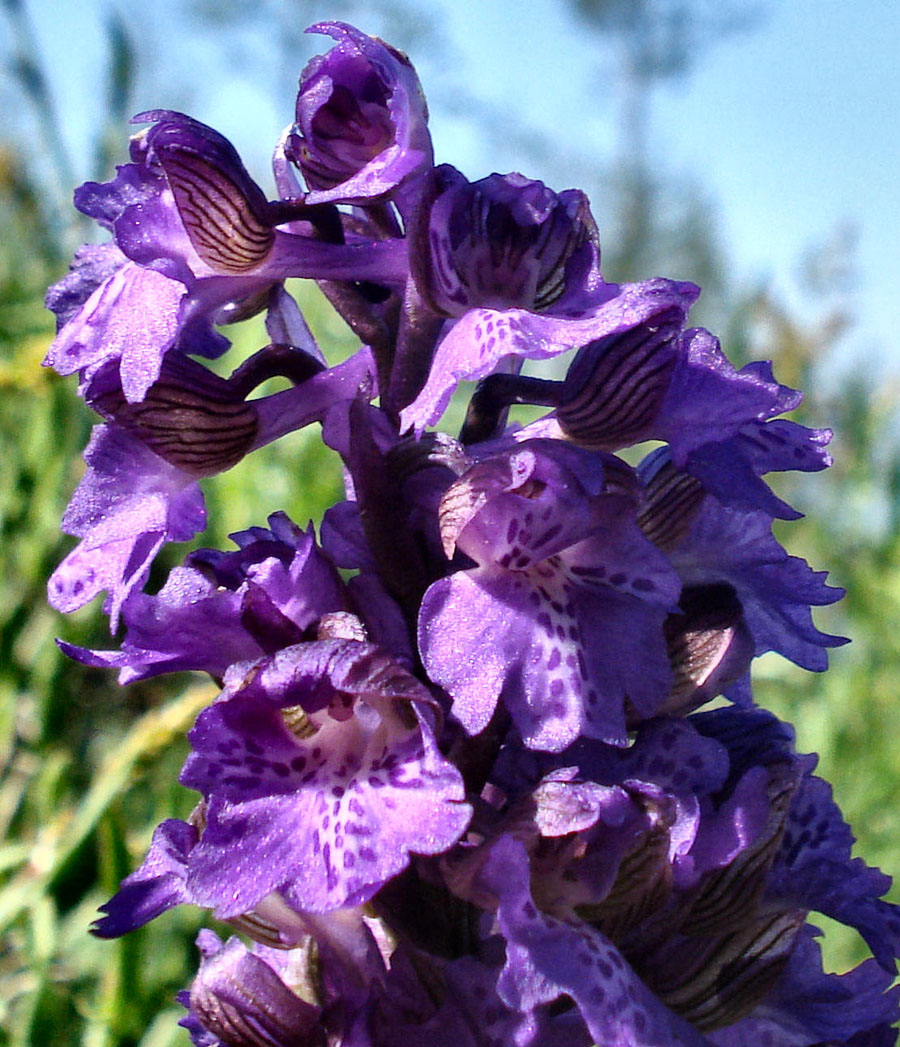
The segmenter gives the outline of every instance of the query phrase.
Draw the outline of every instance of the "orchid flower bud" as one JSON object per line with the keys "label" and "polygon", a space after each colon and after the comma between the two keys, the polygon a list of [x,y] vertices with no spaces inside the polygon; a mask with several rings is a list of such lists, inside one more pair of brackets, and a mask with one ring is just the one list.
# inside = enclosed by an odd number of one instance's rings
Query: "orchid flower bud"
{"label": "orchid flower bud", "polygon": [[449,164],[433,171],[409,233],[411,242],[410,263],[421,293],[436,312],[455,317],[474,307],[502,309],[519,307],[540,312],[554,308],[577,283],[579,288],[599,251],[597,230],[585,194],[575,189],[556,194],[542,183],[515,173],[505,175],[493,174],[473,184]]}
{"label": "orchid flower bud", "polygon": [[363,203],[388,197],[411,175],[433,163],[432,145],[427,127],[427,108],[417,76],[407,56],[380,41],[338,21],[317,24],[308,31],[326,33],[339,42],[335,48],[311,61],[301,74],[296,106],[296,125],[286,145],[286,155],[299,167],[311,191],[306,202],[313,204],[330,201]]}

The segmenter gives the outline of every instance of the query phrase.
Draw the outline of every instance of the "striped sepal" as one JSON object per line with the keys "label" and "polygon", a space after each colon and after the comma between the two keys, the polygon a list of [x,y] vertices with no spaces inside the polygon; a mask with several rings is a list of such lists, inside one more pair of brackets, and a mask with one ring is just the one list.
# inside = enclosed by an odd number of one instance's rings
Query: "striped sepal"
{"label": "striped sepal", "polygon": [[160,136],[153,144],[166,176],[187,234],[201,259],[217,272],[240,274],[256,268],[269,254],[275,238],[274,231],[262,220],[261,213],[265,205],[264,197],[246,172],[236,154],[230,156],[222,142],[215,148],[196,147],[175,133]]}
{"label": "striped sepal", "polygon": [[671,843],[668,823],[662,822],[651,827],[621,861],[613,887],[603,901],[595,905],[579,907],[577,913],[614,941],[626,941],[632,931],[663,908],[670,896],[672,888],[672,873],[669,851]]}
{"label": "striped sepal", "polygon": [[794,763],[784,762],[770,767],[766,793],[770,804],[765,825],[755,841],[725,867],[708,873],[701,883],[700,888],[683,925],[685,932],[695,936],[720,933],[740,926],[755,907],[767,880],[768,874],[783,837],[789,807],[798,786],[799,773]]}
{"label": "striped sepal", "polygon": [[777,910],[758,914],[739,930],[712,938],[678,938],[647,966],[638,963],[638,972],[664,1004],[705,1033],[730,1025],[750,1013],[768,994],[788,963],[796,935],[806,916],[806,912]]}
{"label": "striped sepal", "polygon": [[646,324],[642,324],[623,334],[611,335],[588,344],[579,351],[567,374],[557,415],[561,428],[574,443],[594,449],[616,450],[651,436],[649,428],[657,415],[669,385],[676,358],[675,340],[680,330],[681,312],[670,310]]}
{"label": "striped sepal", "polygon": [[544,223],[533,247],[532,252],[539,265],[539,277],[535,291],[534,309],[539,312],[548,310],[564,295],[567,288],[567,264],[588,241],[599,238],[587,197],[578,192],[573,208],[566,213],[559,203],[552,220]]}
{"label": "striped sepal", "polygon": [[637,522],[646,537],[660,550],[667,553],[677,547],[687,533],[705,496],[705,491],[699,480],[688,474],[680,472],[670,462],[663,465],[653,476],[645,488],[645,504],[637,517]]}
{"label": "striped sepal", "polygon": [[93,403],[98,412],[136,437],[159,456],[180,469],[198,476],[207,476],[224,471],[239,462],[251,448],[256,436],[258,424],[257,412],[252,404],[237,397],[227,382],[188,358],[177,359],[170,353],[162,367],[160,377],[140,403],[128,403],[118,388],[99,397]]}

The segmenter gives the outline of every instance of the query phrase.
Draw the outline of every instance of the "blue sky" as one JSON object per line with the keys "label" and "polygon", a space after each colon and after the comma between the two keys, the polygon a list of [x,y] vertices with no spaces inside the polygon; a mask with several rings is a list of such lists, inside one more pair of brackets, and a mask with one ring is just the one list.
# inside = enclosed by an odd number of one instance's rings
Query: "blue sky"
{"label": "blue sky", "polygon": [[[812,246],[827,239],[837,227],[850,223],[858,228],[858,326],[851,338],[860,354],[877,350],[900,367],[900,296],[896,290],[900,267],[900,7],[890,0],[858,0],[854,5],[827,0],[785,0],[772,4],[757,30],[733,37],[710,50],[689,80],[664,89],[656,99],[654,148],[660,162],[674,172],[696,175],[709,189],[720,213],[724,240],[745,279],[772,277],[784,294],[801,307],[794,278],[799,259]],[[533,124],[565,129],[563,137],[589,133],[604,154],[613,142],[613,108],[603,86],[604,57],[595,38],[578,29],[560,5],[552,3],[513,4],[504,2],[457,9],[456,25],[469,34],[480,66],[494,66],[491,88],[499,98],[527,112]],[[514,37],[503,27],[515,24]]]}
{"label": "blue sky", "polygon": [[[770,278],[796,309],[805,307],[794,280],[799,260],[808,249],[828,239],[839,226],[850,224],[858,230],[856,326],[848,340],[855,357],[883,359],[900,369],[900,306],[895,288],[900,271],[900,73],[896,57],[900,39],[900,5],[893,0],[858,0],[852,5],[832,0],[770,0],[758,29],[730,38],[709,51],[689,79],[661,90],[654,103],[654,157],[670,172],[695,177],[709,193],[738,276],[747,280]],[[615,140],[615,96],[610,87],[612,67],[607,46],[577,23],[560,0],[430,0],[428,10],[442,24],[448,45],[440,54],[411,53],[434,103],[451,98],[456,83],[487,100],[519,126],[556,139],[582,158],[609,157]],[[152,8],[133,2],[119,5],[137,38],[146,74],[137,107],[187,103],[169,96],[170,84],[194,84],[189,111],[230,136],[261,175],[268,146],[291,115],[290,99],[271,62],[271,40],[251,28],[218,41],[185,30],[185,2],[160,0]],[[40,44],[65,107],[67,138],[77,162],[85,163],[87,140],[100,103],[98,76],[103,48],[101,0],[30,0]],[[540,162],[522,156],[514,138],[498,134],[485,143],[478,124],[435,103],[432,127],[439,159],[455,163],[471,177],[517,167],[562,189],[555,162],[542,171]],[[387,32],[378,2],[358,3],[357,23],[369,32]],[[328,4],[315,3],[310,18],[327,16]],[[593,202],[602,227],[602,200]],[[296,55],[298,72],[309,52]]]}

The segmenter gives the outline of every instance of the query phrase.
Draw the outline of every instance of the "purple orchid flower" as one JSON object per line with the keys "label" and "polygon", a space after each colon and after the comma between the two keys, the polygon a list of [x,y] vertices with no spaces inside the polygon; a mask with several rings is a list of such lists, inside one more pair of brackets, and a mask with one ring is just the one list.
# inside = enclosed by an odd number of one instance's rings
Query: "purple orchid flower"
{"label": "purple orchid flower", "polygon": [[[423,685],[378,647],[356,640],[324,640],[288,647],[263,661],[238,663],[226,674],[226,686],[220,699],[202,714],[190,735],[193,747],[180,780],[204,794],[203,829],[195,843],[180,852],[177,871],[168,864],[166,884],[174,877],[179,887],[166,887],[164,905],[187,901],[213,909],[223,920],[251,912],[274,893],[293,911],[319,913],[363,903],[410,862],[410,852],[429,854],[447,849],[460,835],[471,817],[458,772],[438,752],[431,723],[435,702]],[[101,933],[116,933],[141,918],[128,908],[132,896],[143,898],[147,882],[158,883],[159,859],[153,853],[108,905],[109,916],[98,926]]]}
{"label": "purple orchid flower", "polygon": [[[820,632],[813,624],[810,607],[832,604],[841,598],[844,590],[824,584],[825,572],[813,572],[802,558],[789,556],[772,534],[772,516],[759,509],[745,510],[722,503],[719,498],[708,493],[698,479],[674,469],[665,448],[649,455],[639,470],[647,485],[648,499],[641,523],[646,535],[669,554],[670,560],[686,585],[728,584],[734,590],[753,641],[755,656],[773,649],[808,670],[823,671],[827,666],[826,648],[842,645],[847,639]],[[738,475],[738,491],[743,480]]]}
{"label": "purple orchid flower", "polygon": [[[460,834],[470,818],[457,771],[439,755],[427,717],[434,700],[418,682],[377,648],[357,641],[322,641],[312,645],[287,648],[252,669],[247,685],[248,665],[230,671],[224,697],[202,715],[190,736],[194,749],[185,766],[181,781],[203,792],[209,802],[205,832],[191,856],[190,880],[200,901],[227,917],[252,908],[266,895],[277,889],[294,909],[321,912],[365,901],[409,862],[409,852],[430,853],[446,849]],[[300,705],[313,732],[291,733],[280,710]],[[412,725],[407,723],[406,709],[413,713]],[[245,861],[255,853],[252,869]]]}
{"label": "purple orchid flower", "polygon": [[[191,817],[159,825],[144,860],[103,907],[94,933],[116,938],[183,904],[200,906],[253,940],[251,947],[202,932],[200,972],[181,998],[194,1047],[821,1047],[892,1047],[900,1000],[891,984],[900,950],[900,908],[884,900],[890,880],[851,854],[853,838],[811,757],[796,754],[792,730],[752,704],[751,661],[770,649],[813,671],[843,639],[817,630],[810,611],[842,595],[773,538],[772,522],[800,515],[767,486],[769,472],[826,468],[830,434],[780,417],[801,402],[762,362],[735,369],[712,334],[686,325],[699,288],[663,278],[616,286],[602,280],[598,233],[585,196],[512,174],[470,182],[449,164],[435,168],[420,84],[406,56],[343,22],[314,25],[337,43],[302,72],[294,123],[275,148],[276,200],[269,200],[222,135],[178,112],[150,111],[115,179],[79,189],[75,203],[111,233],[109,244],[80,248],[71,271],[47,295],[59,328],[46,362],[80,379],[80,395],[101,418],[63,527],[81,541],[50,579],[52,605],[70,611],[104,590],[112,626],[126,625],[119,651],[61,646],[85,664],[118,668],[122,684],[181,669],[210,673],[222,692],[197,718],[180,782],[201,795]],[[282,513],[235,535],[233,551],[194,550],[157,592],[142,591],[162,543],[190,539],[205,523],[199,480],[231,468],[253,450],[315,421],[343,463],[345,499],[325,512],[321,542]],[[363,344],[346,362],[330,367],[284,280],[311,277]],[[815,912],[843,922],[865,940],[874,957],[841,976],[825,973],[816,943]],[[203,364],[229,347],[218,326],[262,312],[270,342],[222,377]],[[433,431],[461,381],[478,381],[459,439]],[[549,361],[571,349],[574,355],[558,380],[521,373],[526,361]],[[527,403],[550,411],[527,426],[507,426],[508,410]],[[660,443],[636,468],[615,455],[650,440]],[[291,389],[253,396],[270,377],[287,378]],[[722,694],[733,704],[694,712]]]}
{"label": "purple orchid flower", "polygon": [[120,684],[169,672],[201,669],[220,679],[232,664],[259,658],[282,647],[315,637],[323,616],[346,612],[350,604],[333,566],[318,550],[311,526],[305,533],[280,512],[269,517],[269,529],[257,527],[231,536],[240,550],[227,553],[199,549],[189,556],[184,567],[175,568],[158,594],[133,593],[126,603],[123,617],[128,629],[120,651],[94,651],[65,644],[61,645],[67,654],[90,665],[120,668]]}
{"label": "purple orchid flower", "polygon": [[[820,1043],[823,1034],[842,1044],[880,1030],[897,1012],[897,990],[889,991],[900,935],[896,907],[878,900],[888,884],[871,869],[865,875],[849,857],[849,833],[831,803],[826,784],[811,776],[812,760],[794,755],[791,732],[762,711],[723,709],[686,720],[655,721],[642,726],[631,749],[621,750],[584,740],[562,755],[531,754],[531,760],[557,766],[532,789],[528,764],[510,752],[488,802],[502,805],[492,820],[482,812],[477,821],[478,847],[453,853],[442,861],[452,890],[496,915],[497,928],[506,942],[506,963],[497,988],[502,1000],[525,1019],[543,1005],[574,1006],[595,1042],[617,1028],[622,1043],[746,1044],[762,1041],[779,1045]],[[815,908],[838,913],[872,941],[881,966],[871,959],[843,977],[825,974],[805,916]]]}
{"label": "purple orchid flower", "polygon": [[406,55],[342,22],[322,22],[306,31],[327,34],[339,43],[327,53],[312,60],[301,74],[296,106],[296,122],[284,151],[301,171],[311,191],[305,198],[310,205],[331,202],[366,204],[394,196],[407,180],[434,162],[431,141],[427,126],[427,109],[417,76]]}
{"label": "purple orchid flower", "polygon": [[541,183],[517,174],[493,174],[473,184],[448,164],[434,169],[422,189],[422,200],[410,226],[411,265],[418,289],[432,310],[444,316],[458,317],[474,307],[501,310],[516,307],[542,312],[566,312],[578,309],[587,293],[600,284],[598,232],[585,194],[575,189],[556,194]]}
{"label": "purple orchid flower", "polygon": [[[105,607],[114,633],[128,596],[140,592],[156,555],[167,541],[189,541],[205,524],[204,500],[196,479],[230,468],[249,452],[285,434],[320,419],[342,398],[356,395],[360,385],[370,381],[371,359],[364,349],[336,368],[325,370],[313,359],[312,375],[293,388],[248,403],[243,397],[242,381],[249,377],[252,383],[269,376],[271,357],[264,349],[229,381],[221,379],[196,362],[176,357],[165,360],[158,377],[138,403],[128,403],[119,380],[120,373],[109,360],[84,381],[84,396],[111,424],[96,427],[84,457],[89,467],[64,516],[63,529],[83,540],[52,575],[48,588],[51,605],[68,612],[84,605],[105,589],[109,594]],[[289,370],[310,374],[310,355],[288,348]],[[282,373],[285,354],[275,347],[275,373]],[[114,658],[91,664],[130,665],[129,657]]]}
{"label": "purple orchid flower", "polygon": [[558,751],[583,734],[625,745],[625,702],[649,717],[667,696],[672,681],[662,629],[666,614],[676,606],[680,586],[667,560],[640,534],[626,466],[553,441],[532,441],[511,452],[476,464],[446,492],[439,513],[446,552],[458,548],[476,563],[433,584],[424,597],[419,618],[419,648],[429,676],[451,694],[454,716],[474,735],[486,726],[500,697],[529,746]]}
{"label": "purple orchid flower", "polygon": [[[125,399],[136,403],[159,377],[163,357],[171,350],[218,357],[229,344],[211,325],[236,319],[264,304],[270,290],[290,275],[340,280],[368,280],[401,286],[406,276],[406,249],[401,240],[330,243],[319,238],[314,223],[300,220],[307,211],[283,215],[251,179],[231,145],[214,130],[179,113],[158,110],[134,118],[154,125],[131,141],[132,163],[121,167],[115,181],[105,184],[88,183],[75,194],[78,207],[112,232],[122,264],[94,288],[98,267],[84,266],[52,290],[48,302],[65,321],[44,362],[64,374],[92,370],[109,360],[118,360]],[[280,231],[277,226],[290,219],[303,233]]]}

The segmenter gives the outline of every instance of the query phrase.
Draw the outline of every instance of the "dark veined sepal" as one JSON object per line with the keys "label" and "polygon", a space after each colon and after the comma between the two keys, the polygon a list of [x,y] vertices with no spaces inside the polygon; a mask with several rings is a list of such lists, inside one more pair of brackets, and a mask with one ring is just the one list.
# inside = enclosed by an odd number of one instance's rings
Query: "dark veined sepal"
{"label": "dark veined sepal", "polygon": [[288,971],[280,972],[262,957],[251,952],[235,937],[222,945],[212,932],[203,931],[197,941],[204,955],[201,967],[189,991],[179,997],[190,1013],[181,1023],[195,1034],[202,1030],[213,1035],[224,1047],[324,1047],[326,1036],[320,1021],[321,1008],[302,999],[285,984],[283,977],[291,978]]}
{"label": "dark veined sepal", "polygon": [[137,137],[137,149],[146,149],[162,168],[189,238],[199,257],[217,273],[237,275],[253,270],[265,260],[274,244],[275,234],[271,226],[268,201],[262,191],[250,176],[232,144],[211,128],[178,112],[152,111],[135,116],[134,121],[156,120],[152,128]]}
{"label": "dark veined sepal", "polygon": [[677,358],[677,343],[683,319],[681,309],[668,308],[628,331],[607,336],[590,343],[579,350],[568,371],[557,408],[557,418],[564,433],[577,444],[595,449],[616,450],[641,439],[658,414],[661,402],[668,389]]}
{"label": "dark veined sepal", "polygon": [[185,472],[197,476],[208,476],[227,470],[241,460],[252,447],[258,431],[257,412],[252,403],[245,401],[229,382],[187,357],[170,352],[163,361],[159,377],[139,403],[129,403],[114,378],[115,368],[106,368],[93,378],[86,397],[93,408],[104,417],[136,437],[156,454]]}

